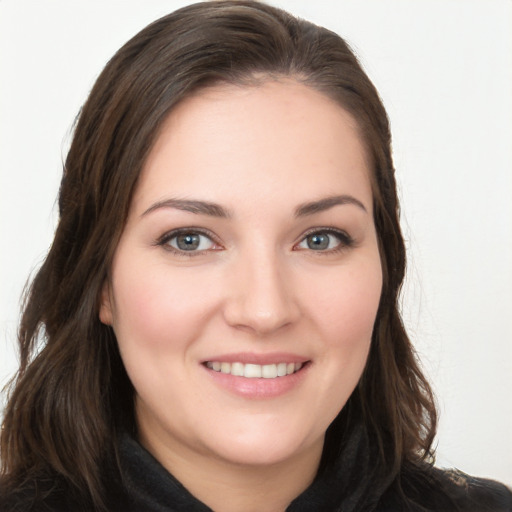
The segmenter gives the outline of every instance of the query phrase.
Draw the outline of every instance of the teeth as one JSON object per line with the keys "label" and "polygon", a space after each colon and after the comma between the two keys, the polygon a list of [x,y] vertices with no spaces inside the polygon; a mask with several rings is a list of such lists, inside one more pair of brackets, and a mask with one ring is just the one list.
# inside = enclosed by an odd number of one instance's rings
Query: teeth
{"label": "teeth", "polygon": [[276,378],[277,376],[277,365],[273,364],[271,365],[266,365],[262,366],[262,377],[265,378]]}
{"label": "teeth", "polygon": [[226,374],[230,374],[234,376],[242,376],[246,378],[260,378],[271,379],[288,375],[290,375],[301,369],[303,365],[302,363],[282,363],[265,365],[249,364],[245,364],[238,362],[231,363],[227,362],[209,361],[205,364],[209,369]]}
{"label": "teeth", "polygon": [[249,378],[261,378],[262,376],[262,367],[259,365],[251,364],[247,364],[245,365],[244,366],[244,377]]}
{"label": "teeth", "polygon": [[231,364],[231,371],[230,373],[235,376],[244,376],[244,365],[241,363],[236,362]]}

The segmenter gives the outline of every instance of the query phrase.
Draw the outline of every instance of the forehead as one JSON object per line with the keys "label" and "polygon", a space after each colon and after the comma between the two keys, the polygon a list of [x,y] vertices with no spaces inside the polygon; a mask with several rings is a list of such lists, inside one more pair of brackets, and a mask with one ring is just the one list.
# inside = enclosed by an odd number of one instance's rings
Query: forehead
{"label": "forehead", "polygon": [[262,202],[273,199],[304,201],[315,195],[326,196],[335,193],[356,193],[362,196],[372,196],[366,154],[355,119],[337,103],[323,94],[309,87],[291,80],[265,82],[254,86],[220,85],[203,90],[183,101],[174,108],[164,123],[144,167],[134,199],[136,203],[168,194],[176,196],[219,196],[224,201],[234,201],[237,197],[261,193]]}

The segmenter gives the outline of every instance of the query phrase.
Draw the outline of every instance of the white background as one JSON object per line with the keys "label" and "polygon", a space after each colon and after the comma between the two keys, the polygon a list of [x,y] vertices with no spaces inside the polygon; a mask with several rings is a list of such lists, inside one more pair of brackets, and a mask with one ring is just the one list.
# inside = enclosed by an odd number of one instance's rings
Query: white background
{"label": "white background", "polygon": [[[512,483],[512,0],[277,0],[271,2],[338,32],[350,42],[381,94],[391,119],[405,234],[409,255],[409,272],[403,301],[406,323],[439,398],[441,417],[438,441],[438,465],[456,467],[470,473]],[[26,279],[44,257],[56,223],[55,200],[72,123],[95,78],[111,55],[128,39],[148,23],[188,2],[166,0],[0,0],[0,385],[4,384],[17,366],[14,348],[20,294]]]}

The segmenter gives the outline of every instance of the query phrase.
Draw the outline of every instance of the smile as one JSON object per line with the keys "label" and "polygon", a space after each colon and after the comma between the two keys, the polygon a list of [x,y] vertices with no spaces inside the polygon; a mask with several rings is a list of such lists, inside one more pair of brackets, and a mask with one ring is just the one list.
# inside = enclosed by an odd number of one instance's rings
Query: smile
{"label": "smile", "polygon": [[290,375],[298,371],[303,367],[303,363],[283,362],[275,364],[260,365],[258,364],[244,364],[240,362],[229,362],[209,361],[205,363],[206,367],[216,372],[248,378],[256,378],[273,379]]}

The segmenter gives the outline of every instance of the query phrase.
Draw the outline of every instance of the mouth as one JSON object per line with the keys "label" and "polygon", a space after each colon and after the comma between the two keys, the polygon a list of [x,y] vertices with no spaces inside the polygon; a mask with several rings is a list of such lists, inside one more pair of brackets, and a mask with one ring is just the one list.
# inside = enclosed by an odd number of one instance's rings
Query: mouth
{"label": "mouth", "polygon": [[294,374],[300,371],[309,362],[282,362],[274,364],[267,364],[263,365],[257,364],[245,364],[241,362],[208,361],[203,364],[209,369],[213,371],[234,376],[243,377],[250,379],[258,378],[261,379],[276,379]]}

